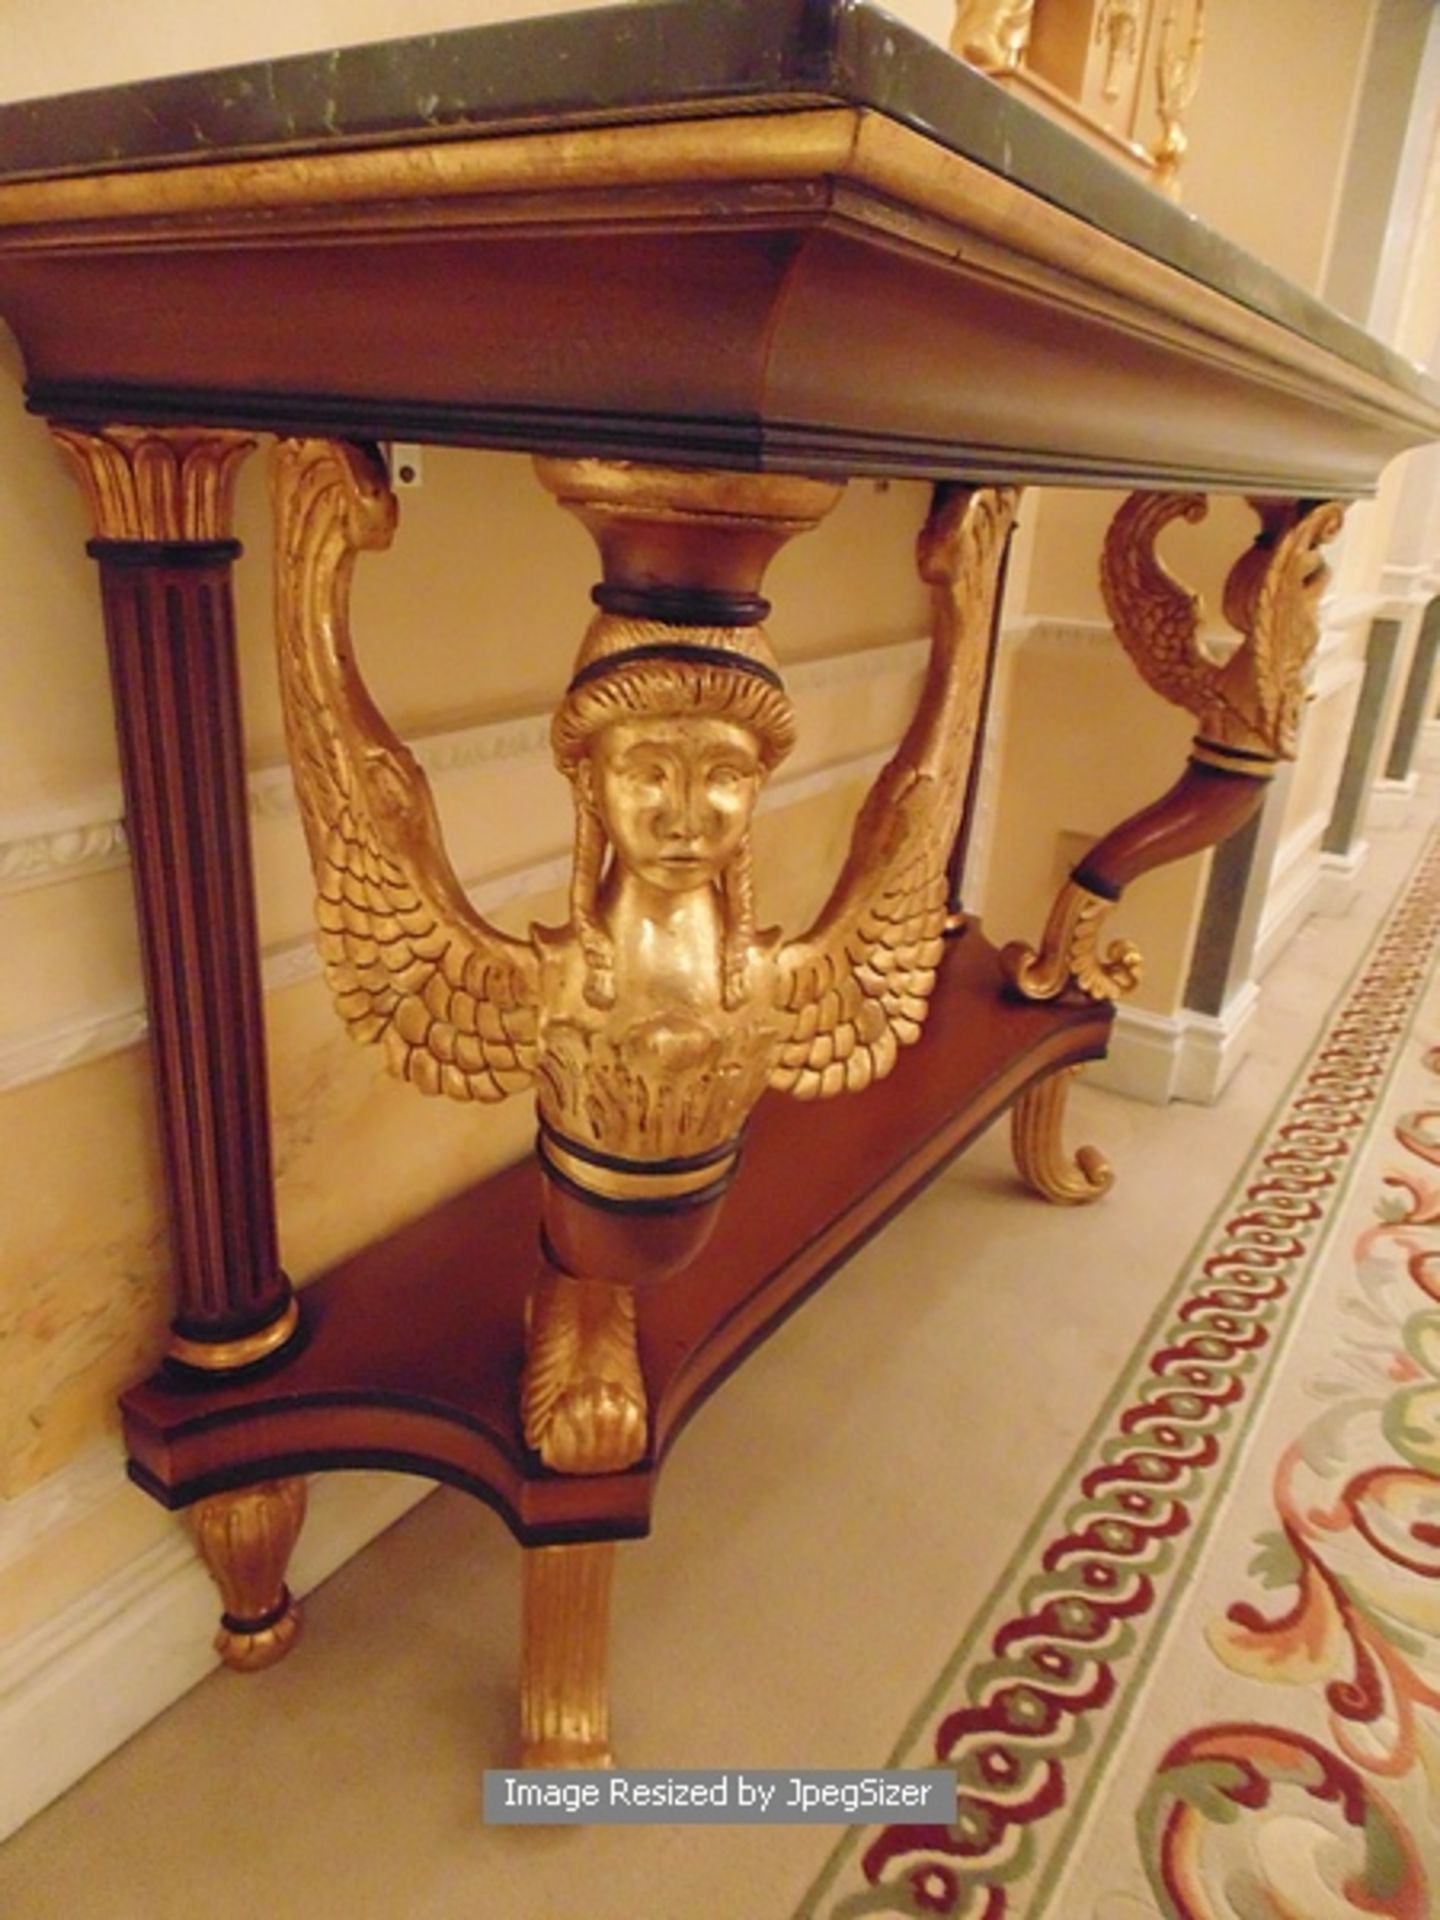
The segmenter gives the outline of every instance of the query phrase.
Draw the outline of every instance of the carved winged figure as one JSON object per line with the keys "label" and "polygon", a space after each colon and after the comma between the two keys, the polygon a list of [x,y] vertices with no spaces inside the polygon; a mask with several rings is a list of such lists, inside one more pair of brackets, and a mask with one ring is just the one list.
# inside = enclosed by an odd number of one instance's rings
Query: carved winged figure
{"label": "carved winged figure", "polygon": [[[277,451],[280,569],[293,582],[278,606],[281,677],[293,765],[317,885],[320,944],[328,985],[353,1037],[381,1046],[389,1070],[427,1093],[487,1102],[535,1086],[547,1183],[546,1249],[554,1271],[532,1301],[526,1429],[550,1462],[592,1472],[628,1462],[644,1447],[643,1391],[624,1365],[595,1355],[633,1345],[633,1306],[626,1287],[585,1295],[617,1211],[695,1206],[719,1194],[734,1171],[744,1122],[767,1085],[806,1100],[865,1088],[919,1035],[940,959],[947,912],[946,867],[981,707],[989,599],[965,588],[991,578],[1015,509],[1011,492],[954,493],[941,498],[921,538],[921,566],[936,603],[930,674],[909,729],[859,814],[848,858],[816,925],[797,939],[755,926],[750,827],[759,792],[796,737],[793,710],[761,626],[687,624],[601,609],[592,620],[551,732],[554,755],[574,794],[575,835],[569,921],[515,938],[491,925],[470,903],[446,855],[426,776],[370,700],[349,643],[348,588],[357,552],[389,545],[396,513],[380,467],[360,448],[292,440]],[[839,490],[807,481],[824,510]],[[670,1243],[649,1274],[676,1270]]]}
{"label": "carved winged figure", "polygon": [[1329,502],[1305,506],[1283,500],[1252,499],[1262,530],[1228,575],[1223,600],[1226,619],[1248,643],[1218,653],[1203,634],[1204,602],[1175,578],[1156,552],[1155,543],[1163,529],[1179,519],[1200,520],[1208,510],[1202,495],[1135,493],[1118,510],[1107,534],[1102,565],[1102,589],[1117,634],[1147,682],[1163,697],[1191,711],[1199,719],[1199,745],[1259,762],[1295,756],[1299,716],[1304,702],[1304,670],[1317,642],[1320,599],[1329,573],[1318,546],[1338,533],[1344,508]]}

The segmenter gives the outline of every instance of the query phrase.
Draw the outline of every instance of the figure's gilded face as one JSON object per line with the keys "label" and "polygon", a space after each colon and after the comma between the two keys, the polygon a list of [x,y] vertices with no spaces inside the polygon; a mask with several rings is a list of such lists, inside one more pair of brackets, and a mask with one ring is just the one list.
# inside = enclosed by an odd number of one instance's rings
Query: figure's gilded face
{"label": "figure's gilded face", "polygon": [[682,893],[716,881],[742,845],[764,775],[759,746],[748,729],[714,716],[613,721],[596,736],[591,753],[593,797],[620,866],[665,892]]}

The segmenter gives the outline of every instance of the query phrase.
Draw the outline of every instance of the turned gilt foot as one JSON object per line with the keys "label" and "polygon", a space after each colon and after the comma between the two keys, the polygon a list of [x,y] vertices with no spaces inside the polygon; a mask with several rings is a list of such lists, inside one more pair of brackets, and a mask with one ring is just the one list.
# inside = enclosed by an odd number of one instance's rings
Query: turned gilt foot
{"label": "turned gilt foot", "polygon": [[200,1500],[187,1515],[201,1556],[219,1588],[224,1608],[215,1646],[225,1664],[239,1671],[256,1671],[278,1662],[290,1650],[301,1630],[300,1611],[283,1578],[305,1515],[306,1483],[300,1477],[267,1482]]}
{"label": "turned gilt foot", "polygon": [[1027,1089],[1012,1109],[1012,1149],[1020,1176],[1038,1195],[1057,1205],[1082,1205],[1096,1200],[1111,1188],[1115,1175],[1103,1155],[1094,1147],[1082,1146],[1071,1156],[1063,1145],[1063,1127],[1070,1083],[1078,1069],[1071,1067],[1052,1074]]}

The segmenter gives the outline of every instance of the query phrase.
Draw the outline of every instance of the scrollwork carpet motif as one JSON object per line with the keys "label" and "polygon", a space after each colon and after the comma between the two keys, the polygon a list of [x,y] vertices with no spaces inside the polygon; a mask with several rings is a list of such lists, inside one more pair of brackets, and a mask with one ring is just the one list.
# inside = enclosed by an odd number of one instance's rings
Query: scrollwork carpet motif
{"label": "scrollwork carpet motif", "polygon": [[[1276,1599],[1237,1599],[1197,1614],[1192,1593],[1236,1495],[1232,1479],[1275,1399],[1289,1345],[1333,1290],[1334,1233],[1360,1151],[1375,1130],[1428,980],[1440,927],[1440,841],[1434,842],[1208,1232],[1017,1557],[950,1660],[917,1725],[889,1763],[954,1767],[958,1788],[951,1822],[869,1829],[840,1847],[799,1910],[808,1920],[934,1914],[961,1920],[1252,1920],[1256,1915],[1324,1920],[1362,1914],[1421,1920],[1438,1910],[1435,1786],[1440,1770],[1440,1185],[1440,1091],[1392,1122],[1408,1162],[1385,1182],[1380,1219],[1360,1234],[1348,1335],[1323,1378],[1324,1410],[1279,1457],[1273,1478],[1277,1524],[1259,1538],[1251,1572]],[[1202,1721],[1191,1702],[1231,1699],[1232,1673],[1246,1681],[1243,1711]]]}
{"label": "scrollwork carpet motif", "polygon": [[[1163,1757],[1138,1820],[1153,1885],[1183,1920],[1206,1920],[1214,1909],[1209,1888],[1238,1874],[1279,1903],[1287,1896],[1276,1874],[1297,1874],[1296,1849],[1345,1867],[1329,1877],[1345,1897],[1342,1911],[1426,1920],[1440,1899],[1434,1782],[1440,1775],[1440,1183],[1430,1170],[1439,1163],[1440,1083],[1427,1104],[1396,1119],[1392,1138],[1405,1157],[1385,1175],[1372,1223],[1353,1242],[1354,1283],[1340,1340],[1310,1392],[1322,1409],[1280,1455],[1271,1481],[1276,1525],[1259,1534],[1249,1572],[1268,1597],[1234,1601],[1208,1631],[1213,1654],[1237,1676],[1284,1689],[1319,1713],[1320,1732],[1247,1721],[1205,1725],[1177,1740]],[[1281,1870],[1266,1824],[1289,1835]],[[1438,1073],[1433,1049],[1425,1070]]]}

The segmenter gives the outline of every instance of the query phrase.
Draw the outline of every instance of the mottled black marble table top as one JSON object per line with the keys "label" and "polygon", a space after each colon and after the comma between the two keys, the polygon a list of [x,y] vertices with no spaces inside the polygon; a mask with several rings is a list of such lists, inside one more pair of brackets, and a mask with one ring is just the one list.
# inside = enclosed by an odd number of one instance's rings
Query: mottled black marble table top
{"label": "mottled black marble table top", "polygon": [[1440,391],[1409,363],[1055,123],[866,0],[628,0],[627,4],[352,47],[0,106],[0,184],[16,180],[484,135],[505,131],[841,104],[879,111],[1399,388],[1433,400]]}

